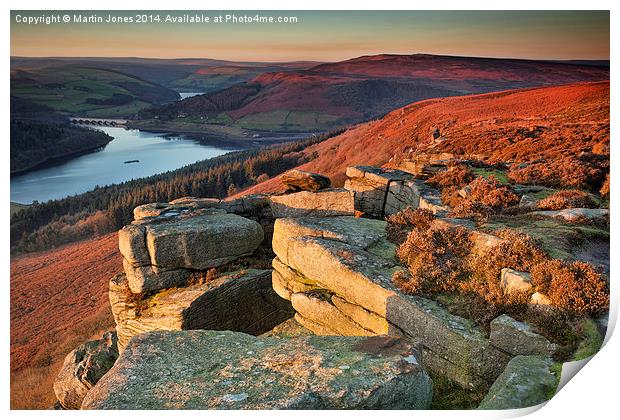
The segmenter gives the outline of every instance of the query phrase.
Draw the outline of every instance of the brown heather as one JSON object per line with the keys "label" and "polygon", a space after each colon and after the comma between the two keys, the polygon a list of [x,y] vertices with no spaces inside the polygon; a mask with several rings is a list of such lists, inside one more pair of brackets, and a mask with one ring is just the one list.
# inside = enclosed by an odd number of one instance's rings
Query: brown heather
{"label": "brown heather", "polygon": [[410,207],[407,208],[387,217],[386,216],[387,226],[386,228],[388,240],[398,244],[403,243],[406,239],[409,233],[414,229],[427,230],[435,219],[434,213],[427,209],[413,209]]}
{"label": "brown heather", "polygon": [[569,208],[596,208],[597,204],[591,196],[590,194],[579,190],[562,190],[564,191],[559,191],[538,202],[538,208],[542,210],[559,210]]}
{"label": "brown heather", "polygon": [[465,165],[460,164],[450,167],[448,171],[441,172],[428,179],[427,183],[432,186],[439,189],[443,189],[447,187],[454,187],[461,188],[473,181],[475,177],[472,171]]}
{"label": "brown heather", "polygon": [[605,180],[599,192],[600,192],[601,196],[605,197],[609,197],[610,191],[610,176],[607,172]]}
{"label": "brown heather", "polygon": [[500,287],[500,276],[502,268],[510,268],[520,271],[530,271],[535,264],[545,261],[548,257],[535,243],[531,236],[509,229],[505,229],[494,233],[505,241],[483,253],[472,254],[469,262],[472,275],[471,279],[464,287],[464,291],[472,292],[482,297],[489,302],[497,304],[526,302],[527,296],[515,296],[507,303]]}
{"label": "brown heather", "polygon": [[540,291],[547,295],[554,305],[568,312],[580,315],[594,314],[609,306],[609,293],[607,283],[601,274],[597,272],[591,264],[579,261],[567,262],[559,260],[546,260],[534,266],[531,271],[533,285]]}
{"label": "brown heather", "polygon": [[598,155],[593,155],[591,160],[586,158],[580,159],[572,158],[568,157],[542,161],[530,164],[524,167],[516,167],[509,169],[508,176],[511,182],[522,184],[535,184],[563,188],[574,188],[594,190],[600,189],[605,177],[605,172],[608,167],[608,162],[609,156],[606,157],[607,162],[599,162]]}
{"label": "brown heather", "polygon": [[487,179],[480,177],[477,178],[469,184],[470,189],[470,195],[468,200],[478,202],[496,211],[519,204],[519,198],[512,190],[509,186],[500,184],[492,175]]}
{"label": "brown heather", "polygon": [[460,226],[448,226],[434,222],[426,230],[415,229],[410,232],[405,242],[397,250],[397,257],[409,267],[410,279],[404,283],[402,278],[398,278],[405,290],[418,290],[428,293],[436,293],[459,290],[459,284],[467,279],[468,273],[466,258],[472,246],[468,231]]}

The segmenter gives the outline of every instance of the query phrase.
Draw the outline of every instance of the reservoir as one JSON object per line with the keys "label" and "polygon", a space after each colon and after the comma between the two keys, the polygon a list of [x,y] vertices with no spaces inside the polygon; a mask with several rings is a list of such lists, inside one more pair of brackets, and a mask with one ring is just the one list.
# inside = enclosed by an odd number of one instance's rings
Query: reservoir
{"label": "reservoir", "polygon": [[186,98],[195,96],[200,95],[201,95],[205,92],[179,92],[179,94],[181,98],[181,100]]}
{"label": "reservoir", "polygon": [[70,159],[57,165],[43,168],[12,178],[10,182],[10,191],[11,201],[24,204],[30,204],[35,200],[42,202],[53,199],[57,199],[91,190],[96,186],[104,186],[173,170],[198,161],[215,157],[234,150],[239,150],[240,146],[216,141],[211,143],[204,141],[199,142],[188,137],[180,135],[171,135],[114,127],[96,127],[114,138],[110,143],[100,150]]}

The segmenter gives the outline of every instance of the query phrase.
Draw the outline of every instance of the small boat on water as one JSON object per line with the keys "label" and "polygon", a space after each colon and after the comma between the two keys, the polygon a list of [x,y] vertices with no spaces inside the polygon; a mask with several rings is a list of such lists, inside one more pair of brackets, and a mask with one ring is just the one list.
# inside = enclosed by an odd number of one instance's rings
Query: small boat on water
{"label": "small boat on water", "polygon": [[136,159],[137,160],[130,160],[124,161],[124,164],[137,163],[140,161]]}

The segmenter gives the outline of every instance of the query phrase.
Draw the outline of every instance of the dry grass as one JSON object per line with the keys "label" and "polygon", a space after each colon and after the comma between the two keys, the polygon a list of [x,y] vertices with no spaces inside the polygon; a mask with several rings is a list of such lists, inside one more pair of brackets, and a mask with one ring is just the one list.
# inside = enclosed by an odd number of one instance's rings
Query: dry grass
{"label": "dry grass", "polygon": [[118,253],[118,241],[116,233],[97,239],[74,244],[51,251],[25,255],[11,260],[11,406],[16,408],[47,409],[55,399],[51,385],[66,354],[85,340],[100,337],[103,332],[112,329],[114,324],[107,295],[109,278],[122,270],[121,259]]}

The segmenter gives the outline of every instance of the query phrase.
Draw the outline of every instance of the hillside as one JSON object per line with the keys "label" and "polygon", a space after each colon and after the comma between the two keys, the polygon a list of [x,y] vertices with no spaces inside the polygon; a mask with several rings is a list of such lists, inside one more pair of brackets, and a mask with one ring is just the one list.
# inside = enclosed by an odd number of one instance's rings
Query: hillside
{"label": "hillside", "polygon": [[92,67],[70,66],[26,68],[11,68],[11,95],[50,107],[56,111],[64,114],[95,117],[124,117],[132,115],[142,109],[155,104],[161,104],[177,100],[179,96],[176,92],[159,85],[119,71]]}
{"label": "hillside", "polygon": [[10,315],[11,329],[11,404],[12,408],[27,407],[48,408],[54,401],[51,384],[66,353],[80,342],[113,325],[107,294],[108,282],[111,276],[120,271],[122,266],[118,251],[118,237],[115,233],[94,240],[81,242],[46,252],[29,254],[11,260],[11,311]]}
{"label": "hillside", "polygon": [[[335,185],[343,185],[346,167],[360,164],[381,166],[387,163],[395,163],[405,158],[413,151],[428,149],[439,152],[467,153],[484,155],[489,163],[511,160],[525,162],[542,158],[550,160],[578,154],[609,144],[609,82],[601,82],[511,91],[454,98],[434,99],[412,104],[392,112],[379,120],[359,125],[338,136],[304,150],[305,156],[319,156],[298,168],[328,175]],[[270,179],[239,194],[276,191],[282,188],[278,179]],[[433,141],[433,133],[437,128],[442,136],[439,143]]]}
{"label": "hillside", "polygon": [[167,59],[133,58],[61,57],[43,57],[39,58],[23,57],[11,57],[11,68],[22,69],[58,68],[75,67],[92,67],[110,71],[120,72],[180,92],[206,92],[223,89],[241,82],[249,81],[265,72],[273,72],[306,69],[318,64],[317,62],[285,62],[277,63],[245,62],[238,62],[210,59]]}
{"label": "hillside", "polygon": [[10,168],[11,176],[26,172],[44,164],[50,164],[81,154],[90,152],[103,147],[113,139],[103,132],[70,124],[67,118],[55,112],[47,106],[35,103],[27,99],[11,96],[10,101],[11,108],[10,135]]}
{"label": "hillside", "polygon": [[306,70],[264,73],[248,82],[236,85],[224,90],[190,98],[142,113],[140,118],[150,118],[156,115],[162,119],[183,119],[197,123],[207,120],[211,122],[232,124],[249,129],[280,130],[320,130],[358,122],[381,116],[394,109],[410,103],[426,99],[530,87],[605,80],[609,79],[609,68],[603,65],[591,65],[544,61],[439,56],[417,54],[408,56],[394,55],[365,56],[336,63],[321,64]]}

